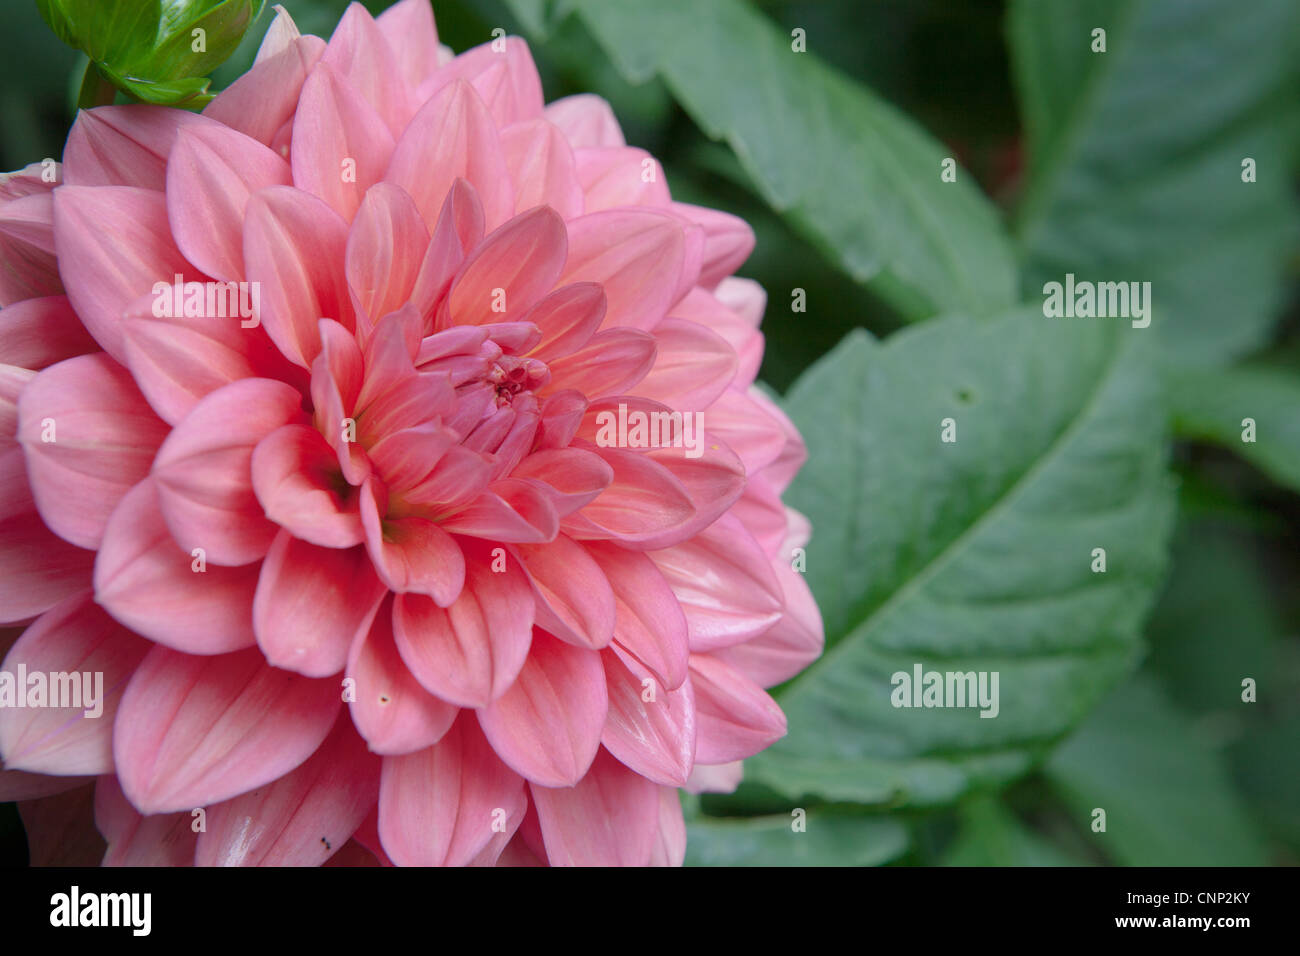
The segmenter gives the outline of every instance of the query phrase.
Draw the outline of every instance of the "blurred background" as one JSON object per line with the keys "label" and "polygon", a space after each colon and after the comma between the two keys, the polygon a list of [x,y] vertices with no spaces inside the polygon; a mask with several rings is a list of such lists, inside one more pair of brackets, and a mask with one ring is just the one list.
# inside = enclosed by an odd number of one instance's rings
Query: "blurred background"
{"label": "blurred background", "polygon": [[[1248,462],[1186,427],[1175,445],[1172,464],[1180,480],[1177,524],[1167,579],[1146,630],[1150,648],[1135,680],[1097,709],[1040,768],[999,790],[975,791],[949,807],[879,813],[901,822],[906,836],[869,860],[849,860],[831,848],[808,863],[878,862],[894,865],[987,864],[1294,864],[1300,861],[1300,502],[1295,485]],[[530,39],[548,101],[573,92],[597,92],[611,102],[629,141],[662,160],[674,198],[726,209],[754,225],[758,248],[739,273],[761,282],[773,303],[788,303],[792,288],[805,288],[811,308],[802,316],[769,305],[762,379],[780,393],[855,326],[884,338],[907,321],[872,284],[860,284],[765,202],[730,148],[702,133],[663,81],[629,84],[581,18],[549,8],[547,36],[534,36],[513,14],[520,6],[488,0],[436,0],[439,38],[458,52],[487,41],[497,25]],[[752,5],[783,33],[805,29],[810,53],[895,106],[946,147],[1011,222],[1025,186],[1026,140],[1009,51],[1006,3],[988,0],[765,0]],[[43,24],[32,0],[0,0],[0,168],[13,169],[62,152],[84,63]],[[1268,323],[1244,356],[1300,376],[1300,314],[1295,293],[1300,261],[1291,220]],[[1081,782],[1109,787],[1107,808],[1140,819],[1142,838],[1103,842],[1090,833]],[[691,801],[691,810],[725,818],[788,808],[763,787],[746,783],[737,795]],[[346,0],[287,0],[301,30],[328,37]],[[268,7],[232,58],[213,75],[216,90],[247,69],[273,12]],[[1261,104],[1285,138],[1292,195],[1295,181],[1295,87],[1282,83],[1291,101]],[[25,841],[14,805],[0,805],[0,863],[25,863]],[[1269,689],[1254,706],[1210,689],[1228,675],[1256,675]],[[707,833],[700,840],[717,861],[783,863],[756,843],[752,851],[716,849]],[[1207,95],[1201,79],[1188,75],[1187,97]],[[1166,197],[1171,209],[1199,200],[1191,193]],[[1243,0],[1235,9],[1248,22],[1256,0]],[[383,0],[368,0],[374,13],[389,5]],[[1171,813],[1168,794],[1182,795]],[[1300,403],[1288,415],[1300,424]]]}

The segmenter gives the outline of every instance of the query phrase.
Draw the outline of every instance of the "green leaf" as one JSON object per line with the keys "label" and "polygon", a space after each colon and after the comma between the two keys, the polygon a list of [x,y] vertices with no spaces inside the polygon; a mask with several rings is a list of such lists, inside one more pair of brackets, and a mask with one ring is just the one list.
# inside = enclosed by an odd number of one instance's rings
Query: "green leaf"
{"label": "green leaf", "polygon": [[[941,160],[951,154],[900,112],[821,62],[813,52],[793,53],[791,38],[739,0],[660,0],[654,3],[612,3],[605,0],[577,0],[573,6],[621,71],[631,82],[644,82],[658,73],[693,119],[713,138],[726,140],[765,199],[834,262],[860,282],[874,281],[878,292],[915,317],[944,309],[993,311],[1012,303],[1017,279],[1010,246],[995,212],[963,170],[955,183],[940,182]],[[513,0],[511,5],[526,23],[535,18],[534,4]],[[817,50],[816,35],[807,38],[810,51]]]}
{"label": "green leaf", "polygon": [[[953,800],[974,784],[1019,776],[1127,673],[1139,648],[1140,626],[1163,572],[1172,508],[1160,403],[1141,332],[1111,323],[1057,323],[1029,309],[989,323],[954,317],[907,328],[881,345],[861,334],[852,335],[804,375],[787,395],[786,409],[809,444],[809,459],[785,499],[812,519],[813,535],[807,554],[807,577],[822,610],[829,642],[827,652],[777,695],[789,721],[789,735],[746,763],[746,776],[792,797],[814,793],[831,800],[931,804]],[[916,664],[941,672],[998,671],[1000,710],[996,718],[981,718],[976,710],[893,707],[891,676]],[[1093,548],[1106,548],[1107,572],[1092,573]],[[957,442],[941,442],[941,421],[954,419]]]}
{"label": "green leaf", "polygon": [[1188,716],[1178,711],[1154,682],[1141,676],[1113,694],[1075,735],[1061,747],[1046,766],[1046,772],[1084,828],[1090,828],[1095,807],[1106,810],[1106,832],[1090,834],[1109,857],[1124,865],[1159,866],[1242,866],[1263,864],[1263,848],[1258,833],[1232,788],[1219,753],[1202,738]]}
{"label": "green leaf", "polygon": [[980,796],[964,803],[961,809],[961,829],[958,837],[942,859],[941,866],[1078,866],[1081,862],[1032,831],[1018,820],[1012,812],[994,796]]}
{"label": "green leaf", "polygon": [[[1151,281],[1152,327],[1174,363],[1220,364],[1265,342],[1282,301],[1281,279],[1299,219],[1291,184],[1299,108],[1296,75],[1300,6],[1292,0],[1254,0],[1247,11],[1238,0],[1015,0],[1010,8],[1010,42],[1027,133],[1029,176],[1017,227],[1025,257],[1025,292],[1037,299],[1046,281],[1061,281],[1068,272],[1088,281]],[[1106,52],[1092,53],[1092,30],[1106,30]],[[1243,182],[1243,159],[1255,160],[1257,182]]]}
{"label": "green leaf", "polygon": [[[1246,365],[1228,369],[1192,370],[1174,375],[1168,392],[1176,430],[1181,436],[1216,443],[1246,459],[1279,483],[1300,493],[1300,381],[1293,372],[1278,368]],[[1254,441],[1242,440],[1247,431],[1242,420],[1254,420]]]}
{"label": "green leaf", "polygon": [[802,832],[794,832],[792,815],[781,815],[734,818],[698,817],[688,822],[686,865],[697,866],[876,866],[901,856],[908,846],[907,830],[901,822],[891,818],[809,811],[804,822],[806,829]]}
{"label": "green leaf", "polygon": [[88,54],[100,74],[121,90],[142,101],[165,105],[191,105],[200,101],[209,84],[205,76],[229,56],[263,8],[264,0],[136,0],[111,4],[102,0],[37,0],[43,16],[61,39]]}

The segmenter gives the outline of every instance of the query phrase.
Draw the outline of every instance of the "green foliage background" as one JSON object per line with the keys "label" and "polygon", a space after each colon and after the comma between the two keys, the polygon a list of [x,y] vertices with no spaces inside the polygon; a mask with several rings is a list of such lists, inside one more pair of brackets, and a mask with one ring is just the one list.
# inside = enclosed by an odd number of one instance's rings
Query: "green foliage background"
{"label": "green foliage background", "polygon": [[[1300,117],[1300,5],[1283,0],[437,0],[439,36],[457,51],[485,42],[497,25],[530,39],[548,99],[589,90],[610,99],[630,141],[662,159],[675,197],[733,211],[754,225],[759,245],[742,271],[769,291],[763,380],[780,392],[812,455],[787,500],[814,520],[807,574],[827,622],[827,655],[776,693],[790,720],[790,736],[751,762],[737,794],[688,798],[689,863],[705,865],[1251,865],[1300,861],[1300,314],[1296,307]],[[43,25],[32,0],[2,0],[7,28],[0,40],[0,167],[11,169],[62,151],[84,63]],[[1002,714],[982,721],[974,711],[893,709],[888,675],[917,661],[937,670],[999,670]],[[1114,319],[1044,319],[1041,285],[1068,272],[1096,281],[1151,281],[1155,316],[1148,330]],[[329,36],[345,0],[287,0],[301,30]],[[212,80],[218,90],[247,68],[271,14],[269,8]],[[0,816],[0,841],[20,857],[22,833],[10,806]],[[939,420],[957,419],[958,443],[940,444]],[[1107,548],[1107,574],[1090,573],[1092,547]],[[1240,442],[1242,418],[1257,420],[1258,443]],[[957,183],[940,182],[943,158],[958,160]],[[1258,702],[1241,702],[1244,677],[1258,681]],[[807,811],[807,833],[791,832],[793,807]],[[1243,158],[1256,160],[1257,182],[1241,181]],[[1106,53],[1090,49],[1096,27],[1107,30]],[[1097,807],[1107,810],[1106,833],[1089,827]],[[791,311],[793,289],[805,290],[807,312]],[[794,29],[805,31],[807,53],[791,51]]]}

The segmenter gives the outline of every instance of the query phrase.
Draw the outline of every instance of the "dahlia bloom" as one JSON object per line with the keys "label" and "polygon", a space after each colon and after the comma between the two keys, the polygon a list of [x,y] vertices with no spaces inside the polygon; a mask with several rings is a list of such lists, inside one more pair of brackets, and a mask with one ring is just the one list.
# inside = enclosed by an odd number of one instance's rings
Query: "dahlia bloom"
{"label": "dahlia bloom", "polygon": [[[784,715],[763,689],[793,676],[821,651],[821,617],[789,554],[807,539],[806,523],[779,500],[805,455],[791,422],[753,384],[762,352],[762,289],[731,274],[753,247],[752,231],[735,216],[672,201],[657,162],[626,143],[606,102],[580,95],[546,105],[527,45],[512,37],[454,56],[438,43],[428,0],[405,0],[375,19],[353,3],[329,41],[301,35],[281,10],[250,71],[199,113],[142,105],[101,107],[78,115],[56,178],[38,164],[0,182],[0,470],[0,622],[29,625],[8,651],[4,671],[104,673],[103,716],[52,707],[0,709],[0,799],[21,799],[35,851],[92,814],[110,864],[374,864],[680,864],[686,841],[677,788],[728,789],[739,779],[739,763],[785,733]],[[700,413],[700,445],[611,442],[601,426],[613,414]],[[212,289],[242,289],[255,311],[213,313]]]}

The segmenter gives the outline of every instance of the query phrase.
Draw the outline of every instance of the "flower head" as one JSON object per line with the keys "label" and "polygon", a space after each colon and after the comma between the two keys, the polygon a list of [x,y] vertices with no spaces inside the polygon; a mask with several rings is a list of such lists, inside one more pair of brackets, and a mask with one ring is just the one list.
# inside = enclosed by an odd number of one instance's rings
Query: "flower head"
{"label": "flower head", "polygon": [[33,622],[8,652],[5,670],[103,672],[103,717],[57,708],[0,710],[0,749],[9,770],[97,780],[93,808],[111,862],[322,863],[351,839],[396,864],[681,862],[685,835],[676,788],[735,785],[736,764],[784,734],[784,716],[763,689],[794,675],[820,652],[821,618],[789,556],[808,531],[779,498],[805,457],[794,426],[753,384],[761,354],[762,289],[731,274],[753,247],[752,231],[737,217],[671,200],[661,167],[625,141],[606,102],[581,95],[546,105],[527,45],[506,37],[454,57],[438,44],[428,0],[404,0],[376,19],[354,2],[328,43],[299,33],[281,10],[251,70],[198,114],[141,104],[83,111],[68,138],[58,188],[34,166],[0,185],[0,365],[5,513],[0,519],[0,621]]}

